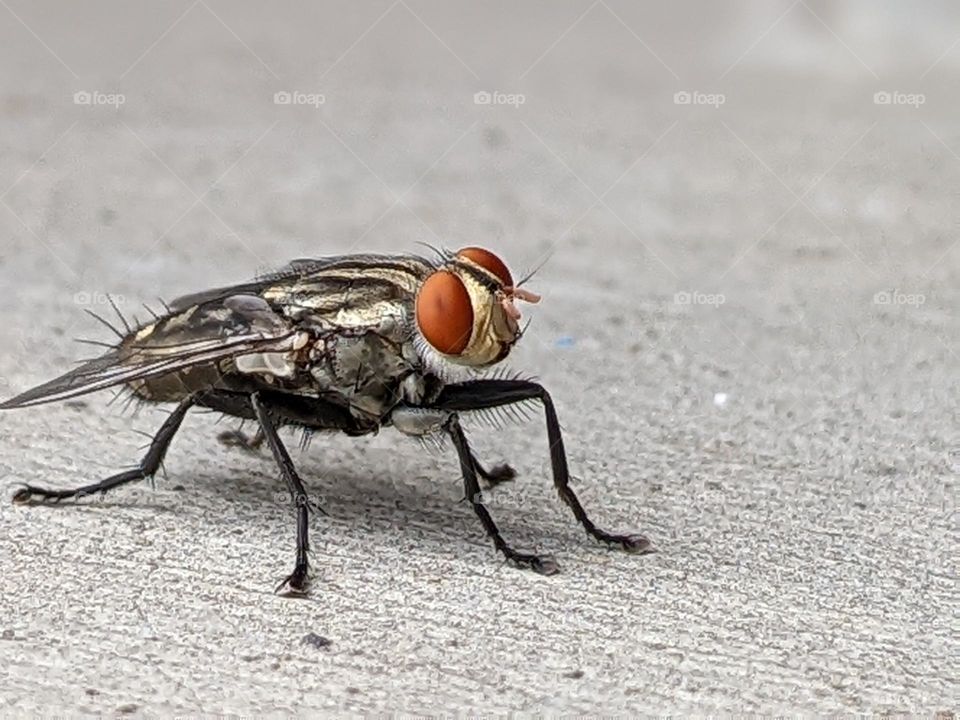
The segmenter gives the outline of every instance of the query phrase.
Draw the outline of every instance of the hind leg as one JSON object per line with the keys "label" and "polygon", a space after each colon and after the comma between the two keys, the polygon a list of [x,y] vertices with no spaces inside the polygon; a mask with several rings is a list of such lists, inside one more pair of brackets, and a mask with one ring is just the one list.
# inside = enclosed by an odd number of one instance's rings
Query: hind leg
{"label": "hind leg", "polygon": [[35,504],[47,502],[58,502],[65,499],[78,499],[98,493],[102,493],[128,483],[153,477],[160,467],[169,446],[180,426],[187,412],[194,403],[193,397],[183,400],[164,422],[154,437],[146,454],[137,467],[111,476],[101,481],[67,490],[55,490],[27,484],[13,495],[13,502],[20,504]]}

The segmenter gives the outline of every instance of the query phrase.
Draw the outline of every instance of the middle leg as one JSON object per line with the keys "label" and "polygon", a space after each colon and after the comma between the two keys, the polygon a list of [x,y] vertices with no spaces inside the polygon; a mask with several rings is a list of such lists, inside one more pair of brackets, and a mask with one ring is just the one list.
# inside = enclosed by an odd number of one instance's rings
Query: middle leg
{"label": "middle leg", "polygon": [[310,502],[305,489],[289,455],[278,434],[274,423],[270,416],[268,407],[263,404],[257,392],[250,396],[250,402],[259,422],[261,430],[268,444],[293,499],[296,510],[297,521],[296,560],[293,572],[277,586],[276,592],[280,592],[285,587],[289,588],[288,595],[305,595],[309,587],[309,563],[308,558],[309,544],[308,535]]}
{"label": "middle leg", "polygon": [[[404,434],[421,439],[432,436],[437,433],[446,431],[447,424],[452,414],[449,410],[431,409],[403,404],[392,410],[389,421],[397,430]],[[480,462],[471,450],[472,464],[478,475],[492,488],[502,483],[513,480],[516,476],[515,470],[509,465],[504,463],[493,466],[488,470]]]}

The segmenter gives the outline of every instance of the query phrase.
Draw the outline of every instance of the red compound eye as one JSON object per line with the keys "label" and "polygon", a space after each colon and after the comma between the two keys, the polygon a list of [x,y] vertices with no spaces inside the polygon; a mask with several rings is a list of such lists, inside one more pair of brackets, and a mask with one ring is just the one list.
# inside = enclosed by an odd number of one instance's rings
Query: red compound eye
{"label": "red compound eye", "polygon": [[478,247],[468,247],[460,250],[456,253],[458,258],[470,260],[496,276],[502,283],[506,287],[513,287],[513,279],[509,270],[503,261],[496,255],[488,250]]}
{"label": "red compound eye", "polygon": [[441,353],[448,355],[460,355],[466,348],[473,331],[474,315],[469,295],[463,281],[454,273],[444,270],[439,270],[428,277],[421,287],[416,300],[416,320],[420,331],[429,344]]}

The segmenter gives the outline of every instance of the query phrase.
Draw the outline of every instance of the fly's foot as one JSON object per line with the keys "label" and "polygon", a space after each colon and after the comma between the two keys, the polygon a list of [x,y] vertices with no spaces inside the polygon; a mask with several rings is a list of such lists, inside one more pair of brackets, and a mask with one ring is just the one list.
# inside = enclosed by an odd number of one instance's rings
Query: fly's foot
{"label": "fly's foot", "polygon": [[309,592],[309,586],[310,584],[308,566],[298,564],[292,573],[279,584],[275,589],[275,593],[285,597],[306,597]]}
{"label": "fly's foot", "polygon": [[529,569],[541,575],[548,576],[554,575],[560,573],[560,566],[551,558],[511,551],[506,553],[507,560],[515,566],[522,569]]}
{"label": "fly's foot", "polygon": [[12,495],[12,503],[22,505],[33,504],[34,500],[35,490],[29,486],[26,486],[19,489]]}
{"label": "fly's foot", "polygon": [[53,490],[31,485],[24,485],[13,494],[12,499],[13,504],[28,505],[34,505],[54,502],[58,502],[68,497],[82,497],[82,495],[73,491],[63,491]]}
{"label": "fly's foot", "polygon": [[500,484],[511,481],[516,478],[517,474],[513,467],[507,464],[501,464],[493,467],[486,471],[482,471],[479,473],[491,488],[495,487]]}
{"label": "fly's foot", "polygon": [[635,554],[650,554],[655,552],[649,539],[642,535],[636,534],[629,534],[619,535],[606,533],[598,530],[594,537],[610,546],[619,546],[628,553]]}
{"label": "fly's foot", "polygon": [[228,447],[238,447],[249,452],[255,452],[259,450],[264,440],[263,434],[259,431],[251,436],[244,433],[239,430],[228,430],[220,433],[217,438],[220,443]]}
{"label": "fly's foot", "polygon": [[621,536],[620,543],[624,550],[633,554],[650,554],[656,552],[649,539],[642,535],[637,534],[629,535]]}

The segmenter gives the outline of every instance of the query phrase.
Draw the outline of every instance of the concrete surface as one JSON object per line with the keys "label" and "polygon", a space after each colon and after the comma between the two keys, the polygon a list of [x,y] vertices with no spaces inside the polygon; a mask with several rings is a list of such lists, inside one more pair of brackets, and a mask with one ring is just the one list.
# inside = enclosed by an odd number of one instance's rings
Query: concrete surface
{"label": "concrete surface", "polygon": [[[522,477],[490,500],[493,514],[514,545],[552,553],[565,572],[547,579],[504,566],[464,504],[453,451],[430,454],[390,431],[372,439],[320,438],[294,458],[330,516],[313,518],[316,591],[306,602],[275,597],[270,591],[291,566],[294,522],[270,460],[216,445],[215,417],[191,415],[167,458],[168,477],[82,506],[23,508],[0,502],[0,714],[299,714],[388,711],[649,714],[766,713],[937,713],[957,709],[958,300],[960,248],[957,244],[959,17],[949,4],[801,3],[498,3],[393,2],[258,5],[223,1],[75,4],[5,0],[0,8],[0,378],[4,397],[50,377],[90,351],[70,338],[108,336],[82,309],[104,310],[108,291],[133,315],[143,302],[243,279],[292,257],[366,250],[416,250],[416,242],[491,245],[521,271],[551,257],[530,285],[546,297],[510,367],[537,375],[554,392],[583,501],[603,527],[646,531],[660,552],[632,558],[589,543],[550,489],[543,424],[470,429],[483,458],[514,462]],[[0,489],[9,494],[21,480],[68,487],[130,465],[163,416],[157,409],[126,415],[100,397],[0,416]],[[473,103],[481,91],[524,94],[523,105]],[[283,91],[325,95],[320,106],[273,103]],[[125,95],[118,109],[98,95],[86,106],[72,101],[82,91]],[[904,93],[877,105],[874,92]]]}

